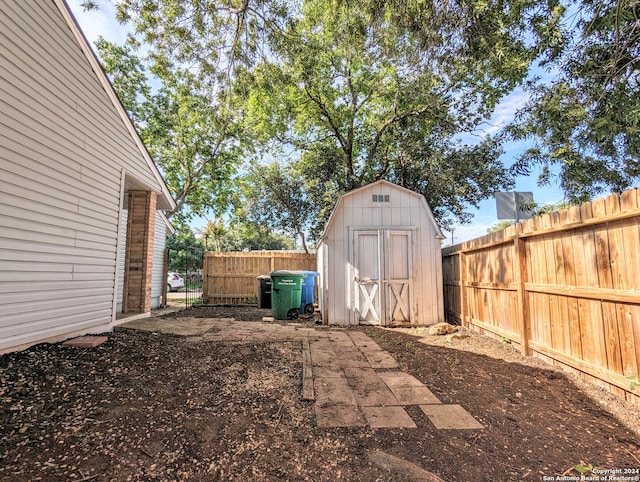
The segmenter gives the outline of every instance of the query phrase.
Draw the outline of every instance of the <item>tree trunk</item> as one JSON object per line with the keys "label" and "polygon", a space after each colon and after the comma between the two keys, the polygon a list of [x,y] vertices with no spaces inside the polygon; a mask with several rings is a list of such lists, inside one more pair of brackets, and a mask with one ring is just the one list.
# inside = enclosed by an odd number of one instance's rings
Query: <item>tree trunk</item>
{"label": "tree trunk", "polygon": [[306,254],[307,253],[308,255],[309,251],[306,242],[305,236],[304,232],[303,232],[299,230],[298,233],[299,237],[300,236],[303,248]]}

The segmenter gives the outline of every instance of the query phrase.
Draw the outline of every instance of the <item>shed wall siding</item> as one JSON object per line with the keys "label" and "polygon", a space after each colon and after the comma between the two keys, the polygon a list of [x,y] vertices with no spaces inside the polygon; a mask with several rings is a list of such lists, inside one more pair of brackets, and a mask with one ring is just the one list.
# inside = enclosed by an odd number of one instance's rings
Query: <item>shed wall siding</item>
{"label": "shed wall siding", "polygon": [[[415,270],[413,283],[412,306],[419,316],[414,324],[429,325],[443,320],[442,275],[439,234],[429,216],[425,200],[421,196],[413,195],[391,185],[378,185],[374,184],[344,196],[336,207],[320,250],[324,252],[323,259],[325,277],[323,284],[328,290],[327,300],[323,308],[330,324],[349,325],[351,303],[350,294],[352,290],[349,263],[353,248],[350,244],[349,230],[368,228],[378,229],[389,228],[404,229],[415,228],[413,260]],[[389,202],[372,202],[373,194],[389,196]]]}
{"label": "shed wall siding", "polygon": [[128,172],[154,190],[161,190],[159,186],[61,14],[52,1],[30,2],[8,0],[0,3],[0,273],[0,350],[91,328],[108,326],[111,321],[115,279],[115,267],[122,169],[126,166]]}

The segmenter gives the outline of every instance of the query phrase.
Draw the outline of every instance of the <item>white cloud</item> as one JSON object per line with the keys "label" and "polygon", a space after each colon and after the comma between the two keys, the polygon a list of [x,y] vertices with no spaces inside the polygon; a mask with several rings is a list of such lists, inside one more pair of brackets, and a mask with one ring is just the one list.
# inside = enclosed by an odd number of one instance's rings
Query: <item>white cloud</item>
{"label": "white cloud", "polygon": [[494,225],[496,223],[480,223],[476,222],[472,224],[459,226],[454,226],[453,233],[449,232],[444,232],[446,238],[443,242],[443,246],[447,246],[460,243],[483,236],[487,234],[487,229]]}
{"label": "white cloud", "polygon": [[501,101],[494,111],[494,113],[489,122],[491,126],[486,130],[487,134],[492,134],[503,128],[513,120],[518,110],[524,107],[529,98],[528,94],[524,92],[520,89],[516,89]]}

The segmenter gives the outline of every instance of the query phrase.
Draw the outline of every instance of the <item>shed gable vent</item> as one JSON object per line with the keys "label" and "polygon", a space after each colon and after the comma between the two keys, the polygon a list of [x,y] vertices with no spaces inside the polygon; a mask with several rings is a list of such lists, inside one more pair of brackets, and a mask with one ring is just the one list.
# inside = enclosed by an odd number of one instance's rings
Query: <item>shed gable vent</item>
{"label": "shed gable vent", "polygon": [[388,202],[386,203],[390,202],[390,195],[374,194],[372,196],[372,201],[375,203]]}

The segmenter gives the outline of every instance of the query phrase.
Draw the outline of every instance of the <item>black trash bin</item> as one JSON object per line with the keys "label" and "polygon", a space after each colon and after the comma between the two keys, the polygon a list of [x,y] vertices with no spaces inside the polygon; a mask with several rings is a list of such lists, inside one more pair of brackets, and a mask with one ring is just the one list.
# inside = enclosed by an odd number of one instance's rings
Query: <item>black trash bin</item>
{"label": "black trash bin", "polygon": [[272,305],[271,300],[271,295],[272,283],[271,279],[269,275],[261,275],[257,277],[258,283],[258,308],[262,308],[271,309]]}

